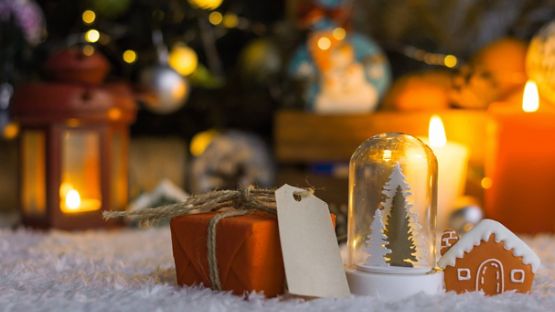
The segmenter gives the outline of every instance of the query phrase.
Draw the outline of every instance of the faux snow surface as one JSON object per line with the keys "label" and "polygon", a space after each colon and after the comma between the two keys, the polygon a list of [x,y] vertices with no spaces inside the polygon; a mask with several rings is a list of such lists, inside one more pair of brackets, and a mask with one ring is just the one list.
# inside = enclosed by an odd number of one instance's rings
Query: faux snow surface
{"label": "faux snow surface", "polygon": [[529,246],[503,225],[497,221],[489,219],[484,219],[469,232],[463,235],[463,237],[452,246],[440,259],[438,263],[441,268],[448,266],[455,266],[456,259],[464,257],[464,254],[471,251],[474,247],[480,244],[482,240],[487,241],[493,233],[497,242],[503,242],[506,250],[511,250],[514,256],[522,257],[522,261],[526,264],[531,264],[534,274],[540,266],[541,261],[535,253]]}
{"label": "faux snow surface", "polygon": [[488,311],[555,311],[555,236],[539,236],[527,241],[542,259],[542,265],[537,272],[536,281],[531,295],[508,293],[493,297],[486,297],[478,293],[459,295],[449,293],[437,296],[417,295],[398,302],[386,302],[370,297],[354,297],[340,300],[324,299],[309,301],[286,299],[267,300],[256,294],[245,298],[197,287],[181,288],[176,286],[169,228],[157,228],[145,230],[100,231],[76,233],[53,232],[45,233],[22,230],[13,231],[0,228],[0,311],[253,311],[447,311],[451,312]]}

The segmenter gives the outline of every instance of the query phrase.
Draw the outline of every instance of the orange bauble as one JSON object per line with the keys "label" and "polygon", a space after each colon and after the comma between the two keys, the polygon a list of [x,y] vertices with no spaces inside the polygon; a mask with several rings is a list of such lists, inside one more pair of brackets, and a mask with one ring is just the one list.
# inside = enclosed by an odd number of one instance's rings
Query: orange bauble
{"label": "orange bauble", "polygon": [[383,109],[388,110],[411,111],[441,110],[449,107],[449,101],[448,92],[451,82],[451,74],[441,71],[436,70],[407,75],[397,80],[384,98]]}
{"label": "orange bauble", "polygon": [[525,67],[526,56],[527,52],[527,44],[523,41],[512,38],[502,38],[491,43],[482,48],[472,59],[472,64],[485,70],[491,73],[498,85],[500,95],[504,95],[513,90],[522,86],[525,82],[527,78]]}

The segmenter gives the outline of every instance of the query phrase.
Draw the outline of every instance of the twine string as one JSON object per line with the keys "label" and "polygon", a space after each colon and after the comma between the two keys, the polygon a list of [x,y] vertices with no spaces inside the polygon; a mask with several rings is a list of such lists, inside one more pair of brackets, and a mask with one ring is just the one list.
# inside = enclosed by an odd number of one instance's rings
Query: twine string
{"label": "twine string", "polygon": [[216,290],[220,290],[222,289],[218,267],[216,251],[216,236],[217,238],[216,226],[219,222],[221,220],[225,218],[243,215],[249,213],[249,210],[230,210],[223,212],[216,215],[211,219],[208,226],[207,245],[208,257],[209,271],[209,275],[212,287]]}
{"label": "twine string", "polygon": [[[106,220],[115,218],[124,217],[139,221],[143,225],[150,225],[165,219],[171,218],[182,215],[188,215],[200,213],[215,212],[225,208],[233,208],[235,209],[223,211],[215,215],[210,221],[208,225],[207,238],[207,254],[209,270],[209,277],[213,289],[218,290],[222,289],[216,252],[216,232],[217,225],[221,220],[226,218],[245,215],[255,211],[260,211],[276,215],[275,189],[258,189],[253,186],[248,187],[240,190],[226,190],[214,191],[196,195],[192,195],[183,202],[152,208],[146,208],[124,211],[107,211],[103,212],[103,216]],[[303,198],[314,194],[314,189],[310,188],[305,190],[294,193],[294,197],[299,197]]]}

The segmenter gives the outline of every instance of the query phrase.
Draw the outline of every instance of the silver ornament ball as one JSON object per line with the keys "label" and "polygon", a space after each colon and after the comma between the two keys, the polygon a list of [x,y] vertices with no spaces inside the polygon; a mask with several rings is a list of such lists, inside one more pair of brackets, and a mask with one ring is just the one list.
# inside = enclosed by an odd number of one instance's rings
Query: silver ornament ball
{"label": "silver ornament ball", "polygon": [[184,105],[189,93],[189,86],[186,80],[170,67],[166,65],[155,65],[145,70],[141,75],[141,83],[148,88],[154,93],[154,98],[146,100],[145,103],[146,107],[153,112],[161,114],[168,114],[176,111]]}
{"label": "silver ornament ball", "polygon": [[208,144],[205,150],[193,160],[191,165],[192,179],[192,189],[193,193],[201,193],[217,189],[227,189],[244,188],[250,185],[256,185],[262,187],[268,187],[272,185],[274,181],[275,173],[271,153],[266,144],[259,136],[251,133],[235,130],[229,130],[215,136]]}
{"label": "silver ornament ball", "polygon": [[480,206],[473,200],[467,199],[460,203],[456,209],[452,212],[449,218],[449,227],[459,233],[465,233],[472,229],[483,217],[483,212]]}

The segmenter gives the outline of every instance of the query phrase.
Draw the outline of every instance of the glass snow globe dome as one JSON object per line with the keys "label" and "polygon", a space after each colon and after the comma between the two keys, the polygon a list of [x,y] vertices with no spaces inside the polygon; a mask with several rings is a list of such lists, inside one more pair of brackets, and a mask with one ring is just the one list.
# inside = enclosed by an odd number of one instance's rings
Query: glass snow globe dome
{"label": "glass snow globe dome", "polygon": [[418,292],[436,293],[442,290],[443,275],[436,268],[436,218],[437,184],[437,161],[432,149],[415,137],[400,133],[384,133],[372,137],[361,144],[351,157],[349,169],[348,255],[346,268],[352,294],[370,295],[397,298],[411,295]]}

